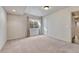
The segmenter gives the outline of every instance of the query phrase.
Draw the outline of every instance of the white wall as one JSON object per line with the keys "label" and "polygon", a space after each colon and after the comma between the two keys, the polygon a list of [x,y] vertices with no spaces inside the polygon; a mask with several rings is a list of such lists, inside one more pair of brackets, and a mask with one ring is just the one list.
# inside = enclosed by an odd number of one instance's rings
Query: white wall
{"label": "white wall", "polygon": [[16,15],[8,15],[8,40],[14,39],[25,38],[27,35],[27,20],[26,16]]}
{"label": "white wall", "polygon": [[7,18],[6,13],[2,7],[0,7],[0,50],[2,48],[5,43],[7,39]]}
{"label": "white wall", "polygon": [[[74,24],[76,23],[73,23],[71,13],[75,11],[79,11],[79,7],[67,7],[69,8],[65,8],[56,12],[44,17],[45,18],[43,18],[45,23],[44,24],[45,29],[46,27],[47,33],[48,35],[59,39],[62,40],[69,42],[71,42],[72,38],[73,37],[75,33],[74,32]],[[46,32],[45,31],[45,33],[46,33]]]}

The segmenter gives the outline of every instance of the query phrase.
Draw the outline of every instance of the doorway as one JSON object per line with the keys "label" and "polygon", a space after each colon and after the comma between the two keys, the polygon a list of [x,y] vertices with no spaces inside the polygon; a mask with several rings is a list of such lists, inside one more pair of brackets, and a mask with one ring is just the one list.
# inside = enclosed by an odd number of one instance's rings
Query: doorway
{"label": "doorway", "polygon": [[77,12],[72,12],[72,37],[73,35],[72,39],[72,43],[79,43],[79,11],[75,11]]}
{"label": "doorway", "polygon": [[41,17],[28,17],[28,32],[27,33],[28,37],[33,36],[41,35],[42,33],[42,22],[40,21],[42,21]]}

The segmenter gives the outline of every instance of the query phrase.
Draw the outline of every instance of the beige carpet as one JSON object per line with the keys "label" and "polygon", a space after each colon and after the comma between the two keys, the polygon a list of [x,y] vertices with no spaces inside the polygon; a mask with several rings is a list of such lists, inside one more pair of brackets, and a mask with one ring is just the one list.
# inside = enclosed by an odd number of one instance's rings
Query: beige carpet
{"label": "beige carpet", "polygon": [[52,52],[50,53],[55,52],[57,53],[62,52],[60,53],[69,52],[79,52],[79,45],[69,43],[59,40],[58,40],[54,38],[53,38],[46,36],[42,35],[40,36],[32,37],[23,39],[13,40],[7,41],[7,42],[3,48],[0,52],[4,52],[13,53],[24,53],[29,52],[34,53],[32,52],[37,53],[45,53]]}

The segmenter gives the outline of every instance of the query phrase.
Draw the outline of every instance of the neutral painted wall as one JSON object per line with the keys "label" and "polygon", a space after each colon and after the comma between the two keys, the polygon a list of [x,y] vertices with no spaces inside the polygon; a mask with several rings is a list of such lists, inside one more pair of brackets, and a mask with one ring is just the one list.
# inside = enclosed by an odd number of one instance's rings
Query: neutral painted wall
{"label": "neutral painted wall", "polygon": [[75,11],[79,11],[79,7],[67,7],[69,8],[65,8],[56,12],[44,17],[44,19],[43,17],[45,24],[44,22],[44,26],[47,31],[48,32],[44,31],[46,32],[44,33],[48,35],[56,38],[62,40],[69,42],[71,42],[72,38],[73,37],[75,33],[73,32],[74,30],[74,25],[72,19],[71,13]]}
{"label": "neutral painted wall", "polygon": [[17,15],[13,15],[9,14],[8,17],[8,40],[14,39],[25,38],[27,35],[27,20],[26,16]]}
{"label": "neutral painted wall", "polygon": [[7,39],[7,18],[5,10],[1,7],[0,8],[0,49],[3,47]]}

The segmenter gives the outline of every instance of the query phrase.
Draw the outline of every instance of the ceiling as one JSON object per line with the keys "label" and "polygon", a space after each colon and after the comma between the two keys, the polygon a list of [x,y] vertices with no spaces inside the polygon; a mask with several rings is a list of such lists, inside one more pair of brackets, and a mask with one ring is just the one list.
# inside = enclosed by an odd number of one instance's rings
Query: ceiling
{"label": "ceiling", "polygon": [[[51,13],[53,13],[61,9],[66,8],[66,6],[49,6],[52,7],[48,10],[44,10],[41,6],[4,6],[6,7],[2,7],[6,10],[7,13],[20,15],[28,14],[28,15],[41,16],[45,16]],[[12,11],[14,8],[16,11],[14,14]]]}

